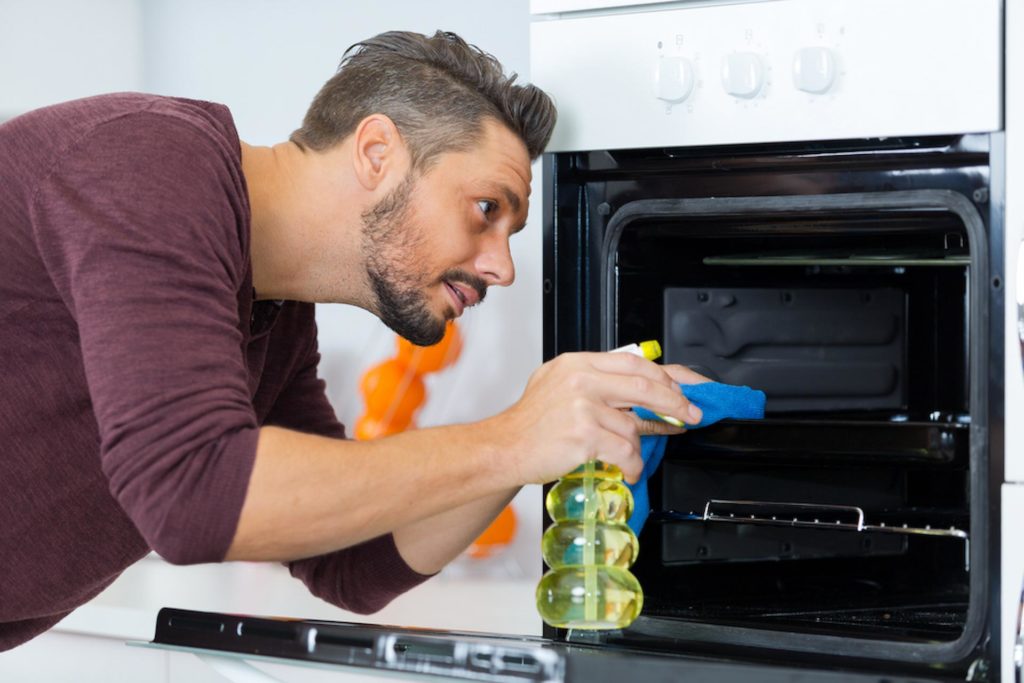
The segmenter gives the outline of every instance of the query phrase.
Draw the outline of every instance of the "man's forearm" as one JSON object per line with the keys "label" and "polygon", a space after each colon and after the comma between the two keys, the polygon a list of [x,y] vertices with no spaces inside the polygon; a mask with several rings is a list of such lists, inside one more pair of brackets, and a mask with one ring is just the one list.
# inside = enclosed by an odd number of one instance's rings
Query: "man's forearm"
{"label": "man's forearm", "polygon": [[[408,558],[426,572],[435,569],[466,545],[522,484],[548,482],[596,457],[621,468],[628,482],[637,481],[643,468],[639,447],[640,421],[624,408],[637,405],[682,421],[699,422],[701,412],[687,402],[670,370],[630,354],[578,353],[559,356],[535,371],[522,398],[498,416],[470,424],[415,430],[367,442],[338,440],[271,427],[261,429],[254,466],[238,525],[226,559],[290,560],[328,553],[422,521],[419,540],[408,530],[401,532]],[[424,549],[438,534],[432,533],[447,523],[459,529],[459,535],[433,552]],[[453,511],[478,500],[465,517]],[[423,522],[445,512],[439,521]]]}
{"label": "man's forearm", "polygon": [[411,568],[422,574],[432,574],[440,570],[465,549],[482,533],[519,491],[517,487],[470,502],[450,510],[412,522],[397,529],[393,532],[396,545],[402,557]]}
{"label": "man's forearm", "polygon": [[[501,468],[496,451],[484,437],[484,424],[465,425],[417,430],[369,442],[338,440],[271,427],[261,429],[256,459],[237,529],[226,559],[288,561],[341,549],[477,500],[505,498],[516,484],[505,467]],[[411,557],[419,557],[422,551],[414,550]],[[428,557],[423,566],[433,566]],[[489,505],[481,502],[481,513]]]}

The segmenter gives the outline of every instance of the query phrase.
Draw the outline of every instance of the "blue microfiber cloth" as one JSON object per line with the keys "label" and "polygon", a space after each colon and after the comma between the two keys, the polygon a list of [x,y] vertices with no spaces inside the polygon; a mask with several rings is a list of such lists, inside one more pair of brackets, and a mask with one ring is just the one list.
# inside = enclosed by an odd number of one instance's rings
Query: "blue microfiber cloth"
{"label": "blue microfiber cloth", "polygon": [[[682,392],[690,402],[698,406],[704,412],[701,421],[696,425],[687,425],[687,430],[705,427],[727,418],[750,419],[763,419],[766,399],[764,392],[747,387],[711,382],[697,384],[681,385]],[[663,435],[641,436],[641,454],[645,466],[637,484],[628,485],[634,497],[634,510],[627,524],[638,536],[650,511],[647,481],[660,465],[665,452],[668,437]],[[659,419],[653,412],[637,407],[633,410],[640,418],[655,420]]]}

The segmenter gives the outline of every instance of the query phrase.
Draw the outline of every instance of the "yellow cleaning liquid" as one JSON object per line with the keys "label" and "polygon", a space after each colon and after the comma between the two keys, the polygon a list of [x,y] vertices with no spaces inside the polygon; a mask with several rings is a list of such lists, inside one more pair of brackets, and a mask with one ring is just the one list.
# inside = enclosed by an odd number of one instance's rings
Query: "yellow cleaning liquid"
{"label": "yellow cleaning liquid", "polygon": [[627,627],[638,616],[642,607],[642,590],[637,580],[628,570],[636,558],[639,546],[636,537],[625,523],[632,511],[633,501],[629,489],[623,484],[621,472],[602,463],[591,462],[558,482],[548,493],[545,506],[555,523],[548,528],[542,540],[542,550],[545,561],[551,569],[542,577],[537,589],[537,607],[542,618],[554,627],[579,629],[614,629]]}
{"label": "yellow cleaning liquid", "polygon": [[[639,548],[636,536],[626,524],[632,512],[633,499],[619,468],[597,461],[592,461],[560,479],[549,491],[546,500],[546,508],[554,523],[546,531],[542,540],[543,557],[550,569],[539,582],[536,593],[537,610],[546,623],[559,628],[582,629],[621,629],[632,623],[642,610],[643,594],[639,582],[628,569],[636,560]],[[660,356],[660,346],[654,341],[622,348],[652,360]]]}

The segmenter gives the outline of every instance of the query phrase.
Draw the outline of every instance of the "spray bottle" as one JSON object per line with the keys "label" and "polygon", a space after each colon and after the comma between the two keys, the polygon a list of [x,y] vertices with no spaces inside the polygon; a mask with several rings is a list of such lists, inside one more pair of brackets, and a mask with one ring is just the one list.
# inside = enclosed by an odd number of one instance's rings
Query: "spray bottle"
{"label": "spray bottle", "polygon": [[[546,623],[559,628],[584,629],[621,629],[632,623],[641,612],[643,597],[641,586],[628,568],[635,562],[639,548],[636,536],[626,524],[632,512],[633,497],[617,467],[593,460],[563,477],[550,489],[546,498],[546,509],[554,522],[546,531],[542,540],[542,555],[550,569],[539,582],[536,593],[537,609]],[[631,353],[653,360],[662,355],[658,341],[647,341],[619,348],[612,351]],[[658,416],[672,424],[683,426],[676,418]]]}

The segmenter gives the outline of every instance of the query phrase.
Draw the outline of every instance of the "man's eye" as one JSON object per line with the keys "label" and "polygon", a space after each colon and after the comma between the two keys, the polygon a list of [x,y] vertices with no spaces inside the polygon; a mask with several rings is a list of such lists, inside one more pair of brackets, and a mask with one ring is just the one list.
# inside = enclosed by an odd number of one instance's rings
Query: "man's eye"
{"label": "man's eye", "polygon": [[486,216],[488,216],[495,211],[498,207],[497,203],[491,200],[479,200],[477,203],[482,213]]}

